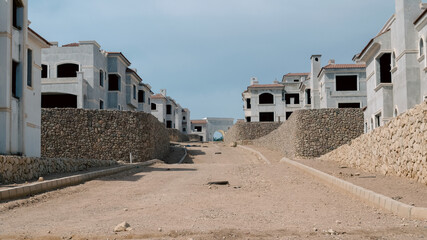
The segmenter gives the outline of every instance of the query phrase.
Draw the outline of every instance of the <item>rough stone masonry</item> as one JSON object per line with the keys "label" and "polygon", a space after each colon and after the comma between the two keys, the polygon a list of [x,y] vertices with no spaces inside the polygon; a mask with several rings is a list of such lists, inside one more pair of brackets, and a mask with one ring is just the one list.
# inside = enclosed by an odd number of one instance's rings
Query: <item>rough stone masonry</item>
{"label": "rough stone masonry", "polygon": [[141,162],[153,159],[162,159],[169,153],[169,135],[167,130],[163,124],[150,114],[139,112],[107,110],[65,109],[42,109],[42,134],[41,138],[42,152],[42,157],[55,158],[90,159],[112,160],[129,162],[131,153],[134,162]]}
{"label": "rough stone masonry", "polygon": [[289,119],[285,122],[276,130],[265,136],[253,141],[253,144],[261,146],[278,151],[289,157],[302,157],[306,158],[313,157],[318,157],[331,151],[359,136],[363,133],[363,113],[361,109],[316,109],[314,110],[299,110],[294,112]]}
{"label": "rough stone masonry", "polygon": [[322,159],[335,161],[371,172],[377,172],[386,175],[392,175],[410,178],[422,183],[427,184],[427,102],[425,102],[393,119],[385,125],[376,129],[368,134],[365,134],[345,145],[323,156]]}

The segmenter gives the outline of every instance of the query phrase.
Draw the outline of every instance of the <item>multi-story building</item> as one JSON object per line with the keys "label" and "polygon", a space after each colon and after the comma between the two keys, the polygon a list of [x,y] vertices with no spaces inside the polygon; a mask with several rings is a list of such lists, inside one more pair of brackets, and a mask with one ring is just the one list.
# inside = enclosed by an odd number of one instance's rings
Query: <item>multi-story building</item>
{"label": "multi-story building", "polygon": [[[94,109],[111,109],[128,110],[150,112],[149,102],[151,94],[150,86],[142,83],[142,78],[137,74],[136,70],[128,68],[131,64],[129,60],[120,52],[107,52],[101,49],[100,45],[95,41],[81,41],[77,43],[68,44],[61,47],[56,43],[50,48],[42,50],[42,107],[47,108],[64,107]],[[140,96],[144,98],[139,99]]]}
{"label": "multi-story building", "polygon": [[365,131],[370,131],[384,124],[392,118],[404,112],[418,104],[427,98],[427,66],[426,51],[427,29],[427,4],[421,2],[421,0],[395,0],[395,13],[385,24],[377,35],[369,41],[365,48],[358,54],[354,58],[355,61],[367,63],[367,107],[364,113],[365,123]]}
{"label": "multi-story building", "polygon": [[177,129],[182,132],[188,134],[190,127],[190,121],[189,123],[190,116],[190,112],[187,108],[182,108],[175,100],[168,96],[167,97],[166,89],[161,89],[161,93],[151,96],[151,113],[161,122],[165,124],[166,128],[170,128]]}
{"label": "multi-story building", "polygon": [[335,60],[330,60],[327,66],[321,67],[321,55],[313,55],[311,58],[311,71],[308,73],[289,73],[284,75],[281,82],[276,81],[272,84],[259,84],[256,78],[251,78],[251,84],[242,95],[244,103],[244,109],[246,122],[279,122],[287,120],[295,110],[304,109],[335,108],[362,108],[366,106],[366,81],[365,64],[335,64]]}
{"label": "multi-story building", "polygon": [[30,156],[36,157],[40,156],[40,142],[41,120],[40,95],[41,49],[49,47],[49,43],[35,32],[29,28],[29,22],[27,18],[28,6],[28,0],[0,1],[0,110],[0,154],[12,154]]}

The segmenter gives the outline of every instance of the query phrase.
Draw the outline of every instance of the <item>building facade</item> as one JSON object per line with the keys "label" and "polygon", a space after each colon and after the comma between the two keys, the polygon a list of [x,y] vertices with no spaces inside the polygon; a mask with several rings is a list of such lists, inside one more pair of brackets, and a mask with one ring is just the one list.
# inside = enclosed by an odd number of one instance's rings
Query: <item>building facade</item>
{"label": "building facade", "polygon": [[28,8],[28,0],[0,1],[0,110],[0,154],[10,154],[36,157],[40,157],[40,147],[41,115],[40,98],[41,49],[49,47],[49,43],[35,32],[29,28],[29,22],[27,18]]}
{"label": "building facade", "polygon": [[214,136],[216,132],[219,132],[224,138],[224,134],[234,125],[234,119],[232,118],[216,118],[208,117],[210,118],[206,118],[199,120],[192,120],[191,123],[191,134],[200,136],[200,141],[214,141]]}
{"label": "building facade", "polygon": [[366,107],[366,81],[365,64],[335,64],[335,60],[330,60],[328,64],[322,67],[321,62],[321,55],[313,55],[311,58],[311,71],[308,73],[289,73],[284,75],[281,82],[276,81],[272,84],[259,84],[256,78],[251,78],[251,84],[242,95],[244,103],[245,122],[280,122],[285,121],[291,116],[294,111],[301,109],[342,108],[362,108]]}
{"label": "building facade", "polygon": [[427,5],[419,0],[395,0],[395,14],[388,20],[380,31],[366,46],[361,52],[354,57],[354,61],[365,62],[367,65],[367,107],[364,113],[365,123],[365,131],[367,132],[383,125],[391,119],[404,112],[425,100],[427,95],[427,77],[426,73],[427,69],[426,51],[427,29]]}
{"label": "building facade", "polygon": [[[120,52],[107,52],[101,49],[100,45],[95,41],[81,41],[77,43],[68,44],[61,47],[56,43],[51,47],[42,51],[42,107],[47,108],[64,107],[94,109],[111,109],[126,110],[150,112],[149,102],[152,93],[149,85],[143,84],[142,79],[137,73],[136,69],[130,69],[131,62]],[[144,98],[139,99],[140,96]]]}
{"label": "building facade", "polygon": [[180,104],[178,104],[175,100],[168,96],[166,89],[162,89],[161,93],[151,96],[151,114],[155,116],[159,121],[165,124],[166,128],[171,128],[179,130],[183,133],[188,134],[190,130],[191,126],[190,119],[190,111],[186,108],[182,108]]}

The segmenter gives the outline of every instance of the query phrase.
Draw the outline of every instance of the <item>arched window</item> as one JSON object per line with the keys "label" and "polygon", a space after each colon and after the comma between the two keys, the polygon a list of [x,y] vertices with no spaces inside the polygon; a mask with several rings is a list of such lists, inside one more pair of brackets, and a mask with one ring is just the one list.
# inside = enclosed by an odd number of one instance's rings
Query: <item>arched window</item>
{"label": "arched window", "polygon": [[70,63],[66,63],[57,66],[57,77],[60,78],[68,78],[77,77],[77,73],[79,70],[79,65]]}
{"label": "arched window", "polygon": [[274,96],[272,94],[268,93],[264,93],[260,95],[259,96],[259,104],[274,104]]}
{"label": "arched window", "polygon": [[420,56],[423,56],[424,54],[424,42],[422,38],[421,37],[419,44],[419,52]]}

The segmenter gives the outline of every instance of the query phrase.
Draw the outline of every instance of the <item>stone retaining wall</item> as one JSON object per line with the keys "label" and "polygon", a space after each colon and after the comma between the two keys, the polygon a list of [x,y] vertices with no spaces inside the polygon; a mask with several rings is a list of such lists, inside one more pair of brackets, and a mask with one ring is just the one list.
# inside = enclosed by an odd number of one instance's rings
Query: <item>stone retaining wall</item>
{"label": "stone retaining wall", "polygon": [[168,129],[169,136],[169,140],[173,142],[188,142],[189,140],[189,136],[176,129]]}
{"label": "stone retaining wall", "polygon": [[279,151],[289,157],[302,157],[306,158],[313,157],[318,157],[333,150],[359,136],[363,133],[363,113],[361,109],[318,109],[314,110],[299,110],[294,112],[289,119],[285,122],[276,130],[265,136],[252,142],[256,145],[263,146],[273,150]]}
{"label": "stone retaining wall", "polygon": [[51,174],[56,173],[64,173],[81,171],[96,167],[104,167],[118,165],[117,161],[107,160],[93,160],[59,159],[37,158],[33,158],[14,156],[0,156],[0,183],[14,183],[27,181]]}
{"label": "stone retaining wall", "polygon": [[227,143],[238,142],[240,143],[244,141],[257,139],[270,133],[279,127],[281,123],[258,122],[247,122],[239,121],[231,127],[226,133],[223,140]]}
{"label": "stone retaining wall", "polygon": [[169,135],[167,130],[163,124],[150,114],[140,112],[122,111],[100,110],[72,109],[42,109],[42,137],[41,135],[42,156],[50,158],[93,159],[124,161],[128,162],[132,153],[133,162],[141,162],[153,159],[162,159],[169,153]]}
{"label": "stone retaining wall", "polygon": [[321,157],[323,159],[336,161],[370,172],[377,172],[386,175],[392,175],[410,178],[422,183],[427,184],[427,102],[425,102],[393,119],[384,126],[380,127],[369,133],[363,135],[347,144],[342,146],[336,150]]}

